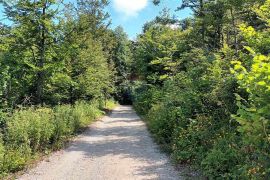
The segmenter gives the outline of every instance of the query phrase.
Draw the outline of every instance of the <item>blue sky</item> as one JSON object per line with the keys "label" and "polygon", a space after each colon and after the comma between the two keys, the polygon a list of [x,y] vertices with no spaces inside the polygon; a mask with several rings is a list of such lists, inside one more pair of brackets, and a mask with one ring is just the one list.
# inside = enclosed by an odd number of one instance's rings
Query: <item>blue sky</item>
{"label": "blue sky", "polygon": [[[181,0],[163,0],[163,2],[158,6],[154,6],[152,2],[152,0],[111,0],[111,4],[108,8],[109,13],[111,14],[112,22],[112,28],[117,27],[115,26],[121,25],[128,34],[129,38],[133,39],[137,36],[135,35],[140,33],[144,24],[148,21],[152,20],[153,19],[158,15],[160,11],[166,7],[170,9],[172,14],[175,14],[179,19],[183,19],[191,15],[191,11],[187,9],[181,11],[175,12],[175,10],[180,4]],[[133,4],[137,4],[136,8]]]}
{"label": "blue sky", "polygon": [[[110,0],[110,4],[107,10],[111,16],[112,22],[111,28],[114,28],[118,26],[122,26],[127,33],[130,39],[135,39],[137,34],[141,33],[142,28],[145,23],[155,18],[159,13],[162,9],[166,7],[170,9],[172,14],[175,14],[179,19],[183,19],[191,15],[191,11],[187,9],[181,11],[175,12],[176,7],[180,5],[181,0],[163,0],[159,6],[154,6],[151,0]],[[0,20],[2,19],[1,8],[0,6]],[[75,0],[66,0],[71,2]]]}

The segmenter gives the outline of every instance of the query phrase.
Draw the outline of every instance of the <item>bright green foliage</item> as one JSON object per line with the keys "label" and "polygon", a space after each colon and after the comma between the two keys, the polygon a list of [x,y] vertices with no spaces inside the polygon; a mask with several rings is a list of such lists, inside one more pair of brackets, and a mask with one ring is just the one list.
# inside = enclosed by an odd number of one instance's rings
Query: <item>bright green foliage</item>
{"label": "bright green foliage", "polygon": [[109,2],[105,0],[78,0],[68,4],[60,0],[18,0],[14,1],[0,1],[1,10],[4,17],[0,19],[0,105],[0,175],[20,170],[40,153],[47,153],[52,150],[61,148],[68,139],[101,115],[109,108],[113,108],[116,102],[108,100],[115,94],[116,79],[124,77],[115,73],[118,66],[114,62],[115,54],[120,52],[115,48],[117,43],[124,43],[124,54],[130,52],[129,42],[125,36],[121,41],[117,41],[114,31],[109,28],[108,12],[103,11]]}
{"label": "bright green foliage", "polygon": [[21,96],[30,96],[28,92],[31,88],[33,96],[33,101],[39,103],[43,102],[44,93],[43,92],[45,83],[47,79],[56,69],[59,65],[59,60],[57,56],[58,50],[56,39],[58,38],[57,25],[55,22],[57,14],[57,11],[52,7],[58,4],[55,0],[41,0],[39,1],[15,1],[8,3],[3,3],[5,9],[5,13],[9,20],[14,23],[8,35],[12,39],[8,41],[9,45],[8,54],[4,59],[5,64],[9,66],[8,74],[10,74],[11,78],[16,75],[17,79],[10,83],[10,88],[6,90],[11,97],[6,98],[14,98],[11,96],[16,96],[15,101],[18,101]]}
{"label": "bright green foliage", "polygon": [[103,102],[93,101],[88,103],[88,102],[81,101],[76,103],[74,106],[68,105],[57,106],[53,109],[49,108],[38,108],[36,109],[32,108],[19,110],[15,112],[9,117],[7,117],[7,126],[3,136],[4,146],[1,139],[0,144],[0,175],[9,172],[14,172],[21,169],[32,159],[39,153],[47,153],[51,150],[61,148],[70,137],[75,134],[83,128],[87,127],[88,125],[99,117],[104,114],[103,109],[105,108],[104,104],[111,104],[112,108],[115,103],[113,101]]}
{"label": "bright green foliage", "polygon": [[85,43],[86,49],[81,50],[78,58],[78,62],[76,63],[74,68],[78,71],[79,69],[78,75],[75,81],[78,86],[79,96],[83,98],[85,97],[94,98],[101,98],[104,96],[113,92],[113,82],[111,81],[113,73],[109,69],[106,59],[103,54],[101,48],[102,48],[100,44],[90,39]]}
{"label": "bright green foliage", "polygon": [[[180,66],[182,70],[174,76],[165,81],[163,87],[144,86],[144,89],[138,88],[137,93],[134,98],[134,104],[138,112],[146,114],[146,119],[150,129],[157,141],[165,148],[171,152],[176,162],[187,163],[191,163],[203,168],[205,167],[203,163],[204,158],[212,156],[211,154],[207,155],[215,143],[226,138],[234,130],[236,126],[230,122],[230,117],[231,113],[235,113],[237,109],[234,99],[234,93],[236,93],[236,81],[230,75],[230,62],[223,61],[231,57],[230,50],[224,50],[219,53],[227,53],[225,58],[221,60],[219,54],[201,55],[205,53],[202,49],[195,49],[190,52],[183,54],[180,61],[182,63]],[[215,166],[211,160],[205,160],[208,165],[204,172],[209,176],[214,177],[227,172],[229,167],[235,162],[235,166],[239,161],[231,161],[232,156],[238,158],[238,154],[236,153],[220,162],[220,166],[224,166],[224,170],[217,172],[211,168]],[[218,146],[216,150],[225,153],[225,149]],[[234,152],[232,148],[228,150]],[[227,146],[230,147],[229,141]]]}
{"label": "bright green foliage", "polygon": [[69,105],[59,106],[58,105],[55,109],[55,118],[53,119],[53,123],[55,127],[54,129],[54,133],[53,140],[56,145],[56,147],[61,147],[67,138],[71,135],[75,133],[82,128],[85,127],[94,120],[98,117],[104,113],[99,109],[98,108],[99,106],[97,102],[86,103],[84,102],[77,102],[75,106],[73,107]]}
{"label": "bright green foliage", "polygon": [[46,109],[45,108],[36,110],[32,109],[15,112],[11,118],[7,120],[8,135],[5,137],[11,147],[20,149],[21,147],[30,148],[34,152],[41,150],[41,146],[46,149],[46,144],[49,144],[50,138],[53,132],[53,125],[51,121],[53,117],[53,113],[51,109]]}
{"label": "bright green foliage", "polygon": [[174,75],[176,71],[179,66],[180,61],[179,60],[179,48],[181,52],[189,47],[184,38],[183,37],[184,35],[189,33],[189,31],[182,33],[178,31],[174,31],[173,29],[158,24],[158,25],[151,27],[147,30],[143,36],[139,37],[137,51],[135,57],[137,60],[136,65],[140,75],[143,77],[146,77],[146,80],[151,83],[159,83],[164,81],[170,76]]}
{"label": "bright green foliage", "polygon": [[[233,61],[234,67],[233,71],[241,87],[246,90],[248,94],[248,98],[244,99],[238,95],[238,102],[239,110],[234,117],[241,126],[238,129],[242,135],[245,148],[250,149],[247,161],[249,162],[246,166],[246,174],[250,177],[268,177],[270,173],[270,166],[269,162],[270,158],[270,128],[269,124],[270,116],[270,60],[269,51],[266,55],[266,49],[270,44],[269,37],[270,33],[269,29],[262,31],[256,31],[254,28],[242,25],[241,28],[244,36],[247,40],[249,44],[246,48],[249,52],[252,58],[248,59],[243,59],[244,63],[249,65],[245,65],[239,61]],[[265,5],[256,10],[263,20],[269,25],[269,11],[265,11],[270,9],[270,1],[268,0]],[[258,157],[255,159],[251,158],[254,156]]]}
{"label": "bright green foliage", "polygon": [[[251,0],[235,1],[192,1],[186,0],[180,8],[191,7],[195,14],[194,18],[181,22],[178,29],[169,28],[173,21],[163,24],[156,21],[146,24],[144,33],[138,37],[135,56],[137,73],[142,81],[135,85],[134,98],[135,109],[144,116],[149,128],[156,140],[164,148],[169,151],[176,163],[185,163],[190,164],[200,169],[203,174],[210,179],[269,179],[269,153],[269,112],[270,94],[269,81],[270,73],[269,44],[269,1],[255,1]],[[235,69],[231,68],[233,63]]]}
{"label": "bright green foliage", "polygon": [[1,137],[0,142],[0,169],[4,168],[3,167],[4,157],[5,152],[5,148],[3,144],[2,135],[0,137]]}
{"label": "bright green foliage", "polygon": [[24,1],[4,2],[0,3],[5,7],[4,15],[12,22],[7,26],[1,26],[0,41],[5,43],[0,48],[1,78],[1,95],[8,107],[23,103],[28,105],[31,104],[47,104],[54,105],[64,103],[73,103],[79,99],[90,100],[96,98],[109,98],[114,92],[115,77],[113,59],[115,41],[112,31],[108,29],[107,22],[108,14],[103,11],[108,2],[96,0],[82,1],[65,6],[59,5],[60,1],[49,1],[40,0],[36,1]]}

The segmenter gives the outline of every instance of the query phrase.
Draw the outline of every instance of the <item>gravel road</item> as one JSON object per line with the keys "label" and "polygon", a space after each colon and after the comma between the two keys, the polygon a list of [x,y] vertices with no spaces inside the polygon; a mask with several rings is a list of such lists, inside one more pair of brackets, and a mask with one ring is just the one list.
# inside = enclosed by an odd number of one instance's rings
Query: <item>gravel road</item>
{"label": "gravel road", "polygon": [[69,148],[55,153],[53,154],[45,160],[39,163],[36,168],[30,170],[19,178],[25,180],[110,180],[146,180],[150,179],[171,180],[175,180],[182,179],[164,154],[159,152],[157,145],[154,144],[148,132],[144,122],[140,120],[134,111],[131,106],[118,106],[112,113],[110,116],[106,116],[100,120],[91,125],[87,131],[75,139]]}

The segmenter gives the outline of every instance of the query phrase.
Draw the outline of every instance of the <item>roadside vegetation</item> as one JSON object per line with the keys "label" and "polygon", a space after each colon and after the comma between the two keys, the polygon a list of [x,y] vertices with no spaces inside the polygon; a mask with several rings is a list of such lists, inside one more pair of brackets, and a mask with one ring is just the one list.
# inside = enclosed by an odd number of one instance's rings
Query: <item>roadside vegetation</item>
{"label": "roadside vegetation", "polygon": [[85,0],[67,4],[62,1],[48,0],[29,1],[19,0],[17,1],[0,1],[0,5],[4,16],[0,18],[0,150],[0,178],[23,169],[27,165],[42,155],[63,147],[68,140],[116,105],[116,100],[121,101],[121,94],[124,90],[122,84],[126,83],[128,65],[132,60],[130,49],[130,42],[122,28],[118,27],[114,30],[109,28],[110,21],[109,16],[103,9],[108,5],[108,1]]}
{"label": "roadside vegetation", "polygon": [[157,142],[170,153],[174,161],[178,164],[188,164],[200,170],[208,179],[269,179],[270,175],[270,96],[270,7],[270,0],[244,0],[236,1],[220,0],[206,1],[198,0],[192,1],[186,0],[178,3],[181,5],[178,10],[189,8],[193,11],[194,16],[180,21],[171,17],[166,9],[159,17],[145,25],[143,33],[138,37],[134,54],[136,71],[139,81],[134,83],[133,94],[134,106],[146,121]]}
{"label": "roadside vegetation", "polygon": [[[57,150],[61,148],[66,144],[68,140],[86,127],[92,122],[104,114],[105,103],[96,101],[88,102],[80,101],[72,105],[60,105],[52,108],[44,107],[34,107],[18,109],[10,114],[5,114],[5,118],[4,116],[1,122],[5,121],[5,128],[1,138],[0,151],[0,174],[6,175],[10,172],[16,172],[23,169],[28,163],[34,160],[43,154],[47,154],[54,150]],[[110,105],[110,108],[112,108],[113,101],[109,101]]]}

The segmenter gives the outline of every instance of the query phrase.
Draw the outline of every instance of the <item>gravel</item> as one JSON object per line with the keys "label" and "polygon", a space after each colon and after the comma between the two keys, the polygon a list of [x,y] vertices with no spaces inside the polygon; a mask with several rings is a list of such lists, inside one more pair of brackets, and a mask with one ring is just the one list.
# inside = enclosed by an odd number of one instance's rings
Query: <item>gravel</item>
{"label": "gravel", "polygon": [[131,106],[118,106],[112,113],[110,116],[106,116],[100,120],[91,125],[88,130],[74,140],[70,147],[64,150],[54,153],[45,160],[39,163],[36,168],[35,168],[18,178],[24,180],[96,180],[146,180],[150,179],[173,180],[183,179],[170,163],[168,157],[164,154],[160,152],[157,146],[150,137],[145,124],[135,113]]}

